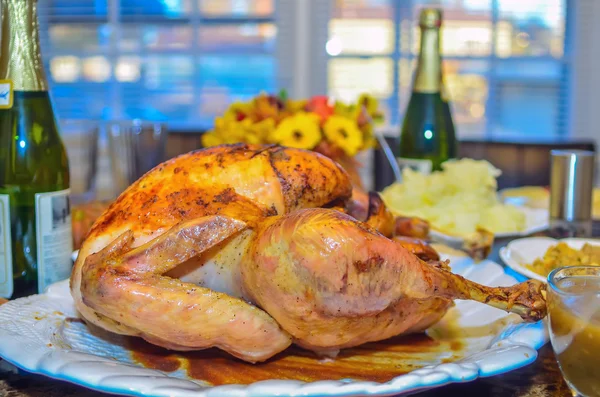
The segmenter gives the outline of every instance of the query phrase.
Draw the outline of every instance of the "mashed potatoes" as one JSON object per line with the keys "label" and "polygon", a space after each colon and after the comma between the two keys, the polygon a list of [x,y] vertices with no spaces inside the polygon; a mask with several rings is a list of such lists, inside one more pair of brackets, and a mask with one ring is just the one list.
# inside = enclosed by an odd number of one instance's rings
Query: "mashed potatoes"
{"label": "mashed potatoes", "polygon": [[494,233],[517,232],[525,229],[526,221],[524,213],[515,207],[502,204],[497,197],[497,178],[501,172],[486,161],[467,159],[449,161],[443,164],[443,171],[425,175],[406,168],[403,173],[403,183],[396,183],[388,187],[382,192],[382,196],[388,207],[397,215],[416,216],[428,220],[434,228],[444,233],[459,236],[466,236],[475,232],[479,226]]}

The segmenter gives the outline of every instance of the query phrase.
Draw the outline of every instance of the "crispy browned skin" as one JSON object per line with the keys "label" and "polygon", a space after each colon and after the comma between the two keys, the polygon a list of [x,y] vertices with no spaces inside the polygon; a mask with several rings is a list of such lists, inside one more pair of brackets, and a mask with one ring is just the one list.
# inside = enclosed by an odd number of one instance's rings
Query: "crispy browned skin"
{"label": "crispy browned skin", "polygon": [[[518,313],[529,321],[545,316],[545,302],[541,294],[544,284],[533,281],[506,288],[492,288],[479,285],[450,273],[445,263],[426,263],[372,227],[336,209],[349,200],[353,189],[347,175],[334,161],[311,152],[270,146],[230,145],[191,153],[166,162],[148,173],[130,187],[97,221],[83,244],[72,273],[71,289],[77,308],[85,320],[116,333],[139,336],[155,344],[178,350],[202,349],[215,346],[249,362],[263,361],[284,349],[292,342],[311,350],[326,353],[403,333],[421,331],[440,319],[455,299],[472,299]],[[385,208],[373,206],[371,222],[383,231],[386,224]]]}
{"label": "crispy browned skin", "polygon": [[350,199],[344,207],[344,212],[347,212],[355,218],[361,221],[365,221],[369,215],[369,194],[362,189],[357,187],[353,187],[352,195]]}
{"label": "crispy browned skin", "polygon": [[393,214],[389,211],[378,193],[374,192],[369,192],[369,200],[368,215],[365,222],[370,226],[378,231],[385,236],[389,238],[393,236],[395,222]]}
{"label": "crispy browned skin", "polygon": [[[395,217],[387,207],[379,194],[375,192],[370,192],[363,197],[363,193],[355,187],[347,208],[341,211],[349,214],[359,220],[364,220],[366,224],[375,229],[385,236],[392,239],[400,244],[410,252],[425,261],[439,261],[439,255],[435,250],[426,240],[429,234],[429,223],[419,218],[411,217]],[[368,203],[367,210],[365,215],[362,207],[367,197]]]}
{"label": "crispy browned skin", "polygon": [[477,261],[481,261],[488,257],[488,256],[491,251],[495,238],[493,233],[483,229],[478,228],[476,232],[465,239],[462,249],[472,258]]}
{"label": "crispy browned skin", "polygon": [[439,261],[440,259],[439,255],[435,249],[425,240],[410,237],[402,236],[394,236],[392,239],[393,241],[398,243],[410,252],[422,260],[427,261]]}
{"label": "crispy browned skin", "polygon": [[403,332],[422,331],[439,319],[454,299],[471,299],[514,312],[529,320],[541,319],[546,313],[546,305],[541,292],[545,287],[544,283],[533,281],[506,288],[492,288],[479,285],[447,271],[445,266],[431,266],[420,260],[398,244],[344,213],[323,209],[307,209],[294,212],[282,217],[272,218],[259,226],[256,239],[242,264],[243,281],[252,299],[273,316],[278,323],[294,337],[296,343],[313,350],[328,351],[357,345],[369,341],[380,340]]}
{"label": "crispy browned skin", "polygon": [[[268,314],[242,300],[196,285],[183,283],[164,274],[185,261],[221,243],[230,236],[243,230],[246,226],[243,222],[222,216],[209,216],[181,223],[156,239],[132,250],[133,233],[128,231],[103,250],[88,257],[82,270],[85,275],[81,285],[84,304],[105,316],[118,318],[137,330],[148,340],[156,344],[181,350],[198,349],[216,346],[228,351],[233,355],[252,361],[260,361],[289,346],[290,338]],[[214,314],[209,316],[201,312],[209,308]]]}
{"label": "crispy browned skin", "polygon": [[411,217],[396,217],[395,224],[394,235],[402,236],[411,237],[422,239],[426,239],[429,237],[430,227],[429,223],[421,218]]}
{"label": "crispy browned skin", "polygon": [[[141,336],[152,342],[179,349],[201,348],[210,345],[208,337],[198,330],[196,340],[189,339],[181,344],[160,342],[171,338],[169,327],[176,323],[165,315],[156,319],[157,330],[168,331],[160,335],[156,329],[145,329],[134,319],[121,312],[133,301],[137,301],[137,292],[125,287],[119,274],[104,271],[116,267],[125,269],[123,274],[127,277],[127,266],[118,258],[108,261],[98,261],[92,254],[112,245],[127,232],[127,248],[135,248],[150,242],[182,222],[218,215],[239,221],[250,227],[268,216],[285,213],[299,208],[318,207],[334,201],[344,202],[351,196],[351,187],[346,174],[339,166],[327,158],[312,152],[270,146],[230,145],[189,153],[163,163],[145,175],[127,189],[95,223],[83,244],[72,272],[71,288],[77,309],[86,320],[113,332]],[[271,343],[263,338],[262,345],[249,339],[245,345],[230,327],[220,331],[221,342],[213,341],[213,345],[230,345],[239,340],[238,351],[246,349],[245,358],[250,361],[261,360],[285,348],[290,343]],[[244,245],[237,237],[226,235],[222,237],[229,244],[221,243],[224,253],[214,257],[215,267],[221,268],[243,254]],[[220,301],[229,304],[234,312],[239,305],[249,305],[235,297],[219,296]],[[210,297],[205,294],[192,300],[209,311],[212,306]],[[180,283],[178,295],[181,299],[194,284]],[[119,286],[123,287],[112,301],[104,292]],[[194,320],[200,324],[208,315],[198,311],[198,318]],[[161,294],[156,294],[155,302],[169,303]],[[200,283],[193,274],[189,280]],[[182,248],[182,257],[190,255]],[[235,277],[235,271],[230,271],[228,277]],[[146,314],[147,323],[153,320]],[[198,247],[194,252],[199,253],[203,251]],[[141,280],[130,280],[140,285]],[[85,263],[88,271],[82,272]],[[82,283],[82,276],[88,283]]]}

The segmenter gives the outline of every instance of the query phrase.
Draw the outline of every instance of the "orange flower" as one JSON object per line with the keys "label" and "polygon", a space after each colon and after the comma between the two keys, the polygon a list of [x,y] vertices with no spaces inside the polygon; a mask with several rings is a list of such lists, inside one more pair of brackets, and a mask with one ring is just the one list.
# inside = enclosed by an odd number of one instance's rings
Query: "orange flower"
{"label": "orange flower", "polygon": [[259,121],[267,119],[271,119],[278,120],[281,111],[283,106],[277,97],[262,94],[253,100],[253,105],[254,115],[255,121]]}
{"label": "orange flower", "polygon": [[334,112],[334,108],[329,102],[328,97],[324,96],[315,96],[310,99],[306,107],[308,112],[314,113],[320,116],[322,121],[327,120]]}

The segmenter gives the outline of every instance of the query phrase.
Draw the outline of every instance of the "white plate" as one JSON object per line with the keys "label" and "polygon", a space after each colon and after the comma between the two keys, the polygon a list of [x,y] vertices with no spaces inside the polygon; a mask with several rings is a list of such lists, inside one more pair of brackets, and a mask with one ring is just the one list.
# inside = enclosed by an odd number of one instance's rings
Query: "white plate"
{"label": "white plate", "polygon": [[[394,395],[441,386],[449,383],[470,381],[482,376],[496,375],[527,365],[536,359],[538,349],[548,341],[545,323],[524,324],[518,317],[476,302],[459,301],[438,324],[428,331],[430,336],[460,334],[466,357],[454,363],[441,363],[422,368],[397,377],[385,383],[338,379],[308,383],[295,380],[269,380],[247,385],[212,386],[201,380],[188,379],[184,372],[165,373],[137,366],[118,336],[107,340],[91,335],[82,322],[72,320],[76,315],[67,280],[50,287],[46,294],[15,300],[0,307],[0,356],[16,366],[28,371],[71,382],[99,391],[136,396],[209,396],[234,395],[239,397],[250,396],[355,396],[359,395],[380,396]],[[484,261],[476,265],[468,258],[454,258],[453,267],[456,272],[470,279],[492,285],[511,285],[517,281],[506,273],[501,266],[491,261]]]}
{"label": "white plate", "polygon": [[570,238],[559,240],[547,237],[531,237],[512,241],[507,246],[500,249],[500,257],[511,269],[529,278],[535,279],[546,282],[547,277],[537,274],[524,266],[531,263],[536,259],[543,257],[547,249],[561,241],[566,243],[571,247],[577,249],[581,249],[585,243],[600,245],[600,240],[596,239]]}
{"label": "white plate", "polygon": [[[549,225],[549,212],[545,209],[538,209],[526,207],[518,207],[525,215],[526,219],[525,224],[525,229],[518,232],[508,232],[495,234],[495,238],[501,238],[525,236],[548,229]],[[431,229],[430,233],[432,240],[454,246],[460,245],[464,242],[464,238],[443,233],[443,232]]]}

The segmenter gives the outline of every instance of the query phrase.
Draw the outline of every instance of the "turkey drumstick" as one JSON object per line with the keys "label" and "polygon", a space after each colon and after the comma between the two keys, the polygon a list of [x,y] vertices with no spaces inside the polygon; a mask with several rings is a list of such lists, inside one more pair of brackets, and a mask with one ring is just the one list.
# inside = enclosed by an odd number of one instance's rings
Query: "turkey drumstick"
{"label": "turkey drumstick", "polygon": [[449,272],[446,267],[427,264],[410,253],[399,244],[387,238],[368,226],[341,212],[325,209],[304,209],[276,218],[272,218],[258,227],[255,240],[250,245],[249,253],[242,262],[242,275],[244,286],[254,302],[266,311],[288,332],[294,337],[296,343],[313,350],[333,350],[352,346],[407,332],[422,331],[438,320],[451,305],[452,299],[467,299],[474,300],[516,313],[528,321],[534,321],[546,316],[546,305],[542,292],[545,284],[532,280],[510,287],[486,287]]}

